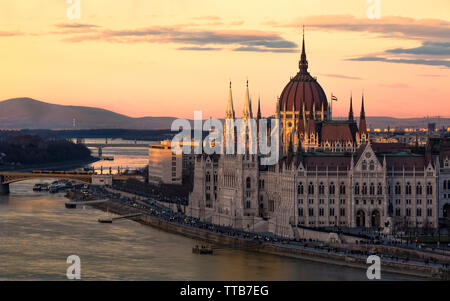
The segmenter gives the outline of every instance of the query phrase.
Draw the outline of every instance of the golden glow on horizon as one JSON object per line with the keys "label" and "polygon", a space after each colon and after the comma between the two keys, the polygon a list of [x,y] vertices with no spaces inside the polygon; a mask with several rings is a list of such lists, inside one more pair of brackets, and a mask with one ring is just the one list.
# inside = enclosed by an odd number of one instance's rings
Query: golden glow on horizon
{"label": "golden glow on horizon", "polygon": [[[446,0],[428,2],[403,0],[395,1],[381,0],[381,19],[377,21],[368,20],[366,14],[368,5],[365,0],[327,1],[290,0],[272,1],[201,0],[155,1],[136,0],[132,1],[81,0],[81,20],[69,20],[66,15],[68,5],[65,0],[3,0],[0,5],[0,46],[2,53],[0,76],[0,99],[28,97],[53,103],[99,107],[136,117],[147,116],[172,116],[192,118],[194,110],[203,110],[203,118],[224,116],[226,105],[228,81],[232,79],[236,113],[240,117],[245,89],[245,81],[248,77],[254,112],[260,95],[263,115],[273,115],[277,97],[289,80],[297,71],[299,52],[268,52],[232,51],[250,44],[224,41],[246,35],[268,38],[278,36],[283,42],[300,44],[300,31],[297,25],[306,23],[306,47],[311,75],[317,76],[328,97],[332,93],[340,99],[333,104],[334,116],[347,116],[350,92],[353,92],[355,115],[359,115],[361,94],[364,89],[366,114],[370,116],[386,115],[399,117],[450,116],[450,104],[449,67],[418,64],[390,63],[379,61],[351,61],[347,59],[367,56],[409,60],[449,60],[449,55],[386,54],[385,50],[417,48],[427,41],[450,42],[438,36],[407,37],[399,35],[393,37],[384,20],[396,22],[403,28],[417,22],[420,28],[428,26],[437,28],[434,32],[450,32],[450,2]],[[383,25],[381,31],[373,32],[358,29],[365,21]],[[352,29],[335,30],[340,18],[344,24],[352,22]],[[164,32],[151,37],[141,34],[148,29]],[[207,31],[208,44],[197,39],[204,37]],[[110,35],[115,31],[121,31],[120,35]],[[197,50],[200,48],[212,48],[217,50]]]}

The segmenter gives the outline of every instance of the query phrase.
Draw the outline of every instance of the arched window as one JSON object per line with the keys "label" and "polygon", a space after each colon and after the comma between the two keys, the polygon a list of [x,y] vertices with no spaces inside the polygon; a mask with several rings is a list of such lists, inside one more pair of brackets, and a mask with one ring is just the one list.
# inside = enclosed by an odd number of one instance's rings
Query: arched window
{"label": "arched window", "polygon": [[375,188],[374,183],[371,183],[370,186],[370,195],[374,195],[375,193]]}
{"label": "arched window", "polygon": [[416,194],[418,195],[422,195],[422,186],[420,182],[418,182],[416,186]]}
{"label": "arched window", "polygon": [[367,170],[367,162],[364,160],[362,163],[362,170],[365,170],[363,171]]}
{"label": "arched window", "polygon": [[319,187],[319,194],[323,195],[325,192],[324,193],[325,188],[324,190],[324,186],[323,182],[320,182]]}
{"label": "arched window", "polygon": [[360,188],[359,183],[356,183],[354,188],[355,190],[355,195],[359,195],[360,191]]}
{"label": "arched window", "polygon": [[333,182],[332,181],[329,187],[329,193],[330,195],[334,195],[335,193],[335,186]]}
{"label": "arched window", "polygon": [[401,194],[401,187],[399,182],[397,182],[395,188],[395,194]]}
{"label": "arched window", "polygon": [[367,184],[365,183],[363,183],[362,189],[362,193],[363,195],[367,195]]}
{"label": "arched window", "polygon": [[343,195],[346,193],[345,185],[343,181],[340,185],[339,192],[342,196]]}
{"label": "arched window", "polygon": [[411,184],[408,182],[406,185],[405,189],[405,193],[408,195],[411,195],[412,193]]}
{"label": "arched window", "polygon": [[308,194],[314,194],[314,185],[311,181],[308,187]]}
{"label": "arched window", "polygon": [[210,182],[211,181],[211,177],[209,172],[206,173],[206,179],[205,177],[206,182]]}
{"label": "arched window", "polygon": [[377,194],[380,195],[383,193],[382,184],[380,183],[378,183],[377,190]]}
{"label": "arched window", "polygon": [[427,195],[432,195],[433,193],[433,187],[431,183],[429,182],[427,185]]}
{"label": "arched window", "polygon": [[371,162],[370,160],[370,166],[369,168],[372,172],[375,168],[375,165],[373,159]]}
{"label": "arched window", "polygon": [[251,187],[251,181],[250,177],[247,177],[246,181],[246,185],[247,189],[250,189]]}
{"label": "arched window", "polygon": [[301,181],[298,185],[297,190],[297,194],[302,195],[303,195],[304,191],[303,183]]}

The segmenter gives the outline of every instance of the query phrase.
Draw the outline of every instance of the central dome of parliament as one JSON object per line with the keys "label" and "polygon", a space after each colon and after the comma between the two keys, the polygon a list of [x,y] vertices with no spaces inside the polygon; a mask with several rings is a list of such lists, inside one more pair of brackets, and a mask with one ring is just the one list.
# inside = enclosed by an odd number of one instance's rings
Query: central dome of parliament
{"label": "central dome of parliament", "polygon": [[299,71],[296,76],[292,78],[283,90],[280,97],[279,104],[279,110],[281,111],[302,112],[303,106],[304,104],[305,111],[310,111],[314,105],[315,112],[320,112],[321,110],[328,111],[328,103],[327,98],[323,89],[314,77],[311,76],[308,71],[308,62],[306,58],[304,37],[303,39],[302,52],[299,64]]}

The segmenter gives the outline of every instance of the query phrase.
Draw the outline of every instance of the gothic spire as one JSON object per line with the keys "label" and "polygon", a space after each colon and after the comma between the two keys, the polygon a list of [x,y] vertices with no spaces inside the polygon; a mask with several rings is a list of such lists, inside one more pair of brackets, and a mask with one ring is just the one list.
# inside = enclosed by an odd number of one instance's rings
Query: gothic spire
{"label": "gothic spire", "polygon": [[232,85],[230,80],[229,91],[229,93],[227,107],[225,117],[227,119],[235,119],[235,115],[233,102],[232,91]]}
{"label": "gothic spire", "polygon": [[353,107],[352,104],[352,95],[351,93],[350,104],[350,108],[348,118],[349,121],[354,121]]}
{"label": "gothic spire", "polygon": [[365,115],[364,104],[364,95],[363,93],[362,97],[361,114],[360,112],[359,130],[362,135],[363,134],[367,133],[367,128]]}
{"label": "gothic spire", "polygon": [[365,118],[364,102],[364,93],[363,91],[362,98],[362,103],[360,116],[361,120],[363,118]]}
{"label": "gothic spire", "polygon": [[258,120],[261,119],[261,115],[260,102],[260,97],[258,97],[258,105],[257,118]]}
{"label": "gothic spire", "polygon": [[304,31],[304,25],[303,27],[303,35],[302,48],[301,59],[299,63],[299,68],[301,73],[307,73],[308,66],[308,62],[306,56],[305,46]]}
{"label": "gothic spire", "polygon": [[246,120],[248,120],[252,118],[251,102],[249,92],[248,84],[248,80],[247,79],[246,86],[246,92],[245,97],[243,110],[243,114],[242,118]]}

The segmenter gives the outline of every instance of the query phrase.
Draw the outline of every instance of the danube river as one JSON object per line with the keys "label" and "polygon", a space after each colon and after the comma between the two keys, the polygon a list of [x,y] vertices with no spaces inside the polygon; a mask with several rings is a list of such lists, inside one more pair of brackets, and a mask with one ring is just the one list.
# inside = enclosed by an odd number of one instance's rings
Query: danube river
{"label": "danube river", "polygon": [[[65,208],[63,193],[51,194],[44,192],[32,192],[32,186],[39,181],[27,181],[11,185],[11,195],[0,197],[0,280],[66,280],[67,259],[68,255],[78,255],[81,260],[81,277],[85,280],[366,280],[366,270],[347,268],[338,266],[251,252],[232,250],[221,250],[212,255],[194,255],[191,250],[197,241],[162,231],[127,220],[118,221],[111,224],[99,224],[96,219],[105,216],[104,212],[89,207],[71,210]],[[107,154],[115,156],[116,160],[111,162],[118,165],[138,167],[146,164],[147,149],[129,149],[113,148]],[[382,272],[382,280],[407,280],[416,278]]]}

